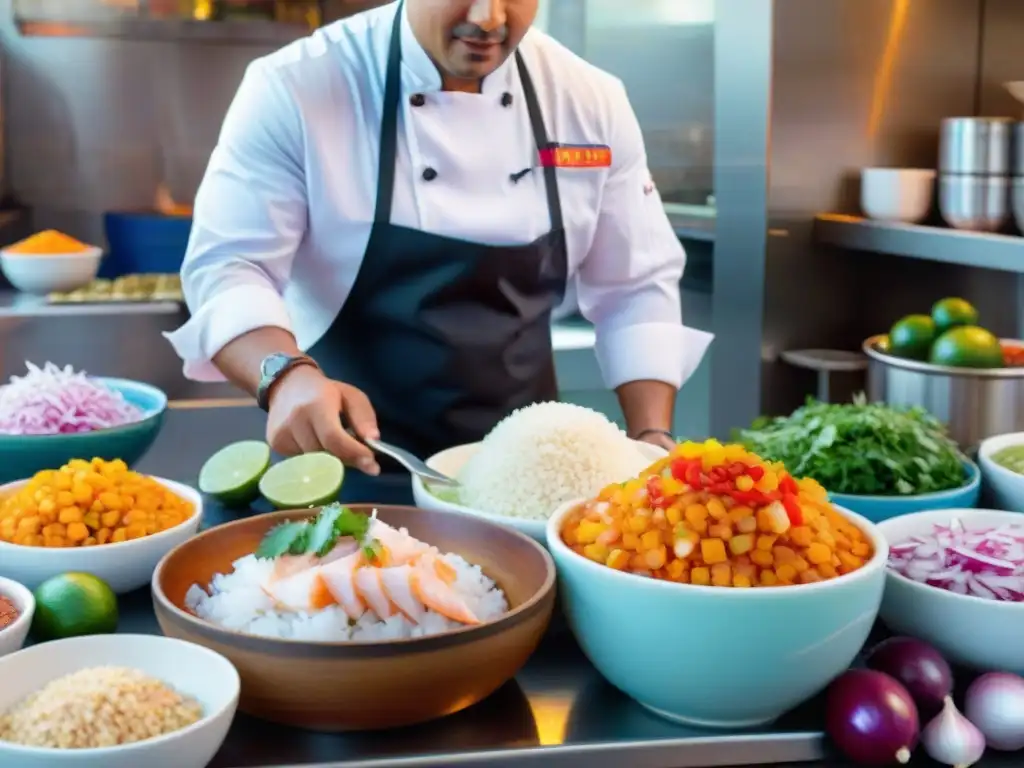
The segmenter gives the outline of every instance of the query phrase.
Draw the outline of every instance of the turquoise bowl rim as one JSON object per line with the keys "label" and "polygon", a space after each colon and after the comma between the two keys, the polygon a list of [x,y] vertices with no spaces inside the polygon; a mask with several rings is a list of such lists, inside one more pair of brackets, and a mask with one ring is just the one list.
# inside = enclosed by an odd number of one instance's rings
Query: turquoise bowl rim
{"label": "turquoise bowl rim", "polygon": [[844,506],[843,501],[848,500],[855,502],[868,502],[876,504],[898,504],[902,502],[938,502],[955,499],[971,493],[980,488],[982,477],[979,465],[971,459],[964,457],[962,463],[965,469],[965,474],[968,479],[964,484],[956,488],[922,494],[904,495],[864,495],[833,493],[829,492],[829,499],[838,506]]}
{"label": "turquoise bowl rim", "polygon": [[144,409],[141,419],[123,425],[84,432],[61,433],[41,435],[0,434],[0,442],[8,443],[15,442],[30,442],[70,440],[80,440],[125,434],[133,431],[162,415],[168,408],[168,397],[161,389],[149,384],[129,379],[113,377],[90,376],[90,378],[125,396],[128,391],[138,392],[157,402],[154,406]]}

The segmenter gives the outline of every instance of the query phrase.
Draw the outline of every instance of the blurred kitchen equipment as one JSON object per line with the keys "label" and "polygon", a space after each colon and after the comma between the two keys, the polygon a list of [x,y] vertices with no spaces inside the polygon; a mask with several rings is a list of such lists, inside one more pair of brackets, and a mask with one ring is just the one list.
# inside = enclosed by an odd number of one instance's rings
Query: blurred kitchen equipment
{"label": "blurred kitchen equipment", "polygon": [[931,210],[934,196],[935,171],[929,169],[877,168],[863,168],[861,176],[861,207],[864,214],[873,220],[910,223],[918,223],[926,219]]}
{"label": "blurred kitchen equipment", "polygon": [[1014,220],[1020,233],[1024,233],[1024,177],[1017,177],[1013,179],[1013,187],[1011,193]]}
{"label": "blurred kitchen equipment", "polygon": [[1013,98],[1024,105],[1024,81],[1015,81],[1013,82],[1008,82],[1004,83],[1004,86]]}
{"label": "blurred kitchen equipment", "polygon": [[940,139],[939,172],[943,174],[968,174],[1005,177],[1010,175],[1010,149],[1012,120],[1007,118],[960,117],[944,119],[941,123]]}
{"label": "blurred kitchen equipment", "polygon": [[939,178],[939,209],[943,219],[949,226],[962,230],[992,232],[1000,230],[1006,223],[1009,217],[1009,197],[1010,177],[958,174],[941,174]]}
{"label": "blurred kitchen equipment", "polygon": [[157,191],[154,209],[146,211],[110,212],[105,215],[104,222],[109,251],[100,271],[100,277],[110,279],[133,274],[159,274],[179,272],[185,253],[191,229],[192,207],[175,203],[165,186],[161,185]]}
{"label": "blurred kitchen equipment", "polygon": [[1002,228],[1009,218],[1009,197],[1011,170],[1011,141],[1014,123],[1010,118],[960,117],[945,119],[941,122],[939,160],[939,209],[942,217],[949,226],[962,230],[983,231],[996,231]]}
{"label": "blurred kitchen equipment", "polygon": [[[1024,234],[1024,122],[1017,122],[1013,128],[1013,163],[1012,167],[1013,179],[1011,192],[1012,208],[1015,221],[1019,231]],[[1020,85],[1022,90],[1019,95],[1024,99],[1024,82],[1006,85]]]}
{"label": "blurred kitchen equipment", "polygon": [[983,439],[995,435],[1024,430],[1024,367],[1011,367],[992,369],[974,369],[949,367],[895,357],[880,351],[879,344],[885,336],[874,336],[864,342],[862,348],[869,359],[867,394],[870,402],[880,401],[897,406],[921,406],[949,426],[950,434],[966,452],[974,449]]}
{"label": "blurred kitchen equipment", "polygon": [[93,281],[100,267],[103,250],[97,247],[91,247],[82,252],[66,254],[24,254],[0,249],[0,269],[14,288],[23,292],[36,295],[45,295],[55,291],[69,291],[77,289]]}

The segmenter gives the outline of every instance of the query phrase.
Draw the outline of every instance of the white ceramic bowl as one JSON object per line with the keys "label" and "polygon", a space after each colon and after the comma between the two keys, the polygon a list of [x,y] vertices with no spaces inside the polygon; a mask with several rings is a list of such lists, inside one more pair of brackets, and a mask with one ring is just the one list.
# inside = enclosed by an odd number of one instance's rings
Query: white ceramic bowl
{"label": "white ceramic bowl", "polygon": [[863,168],[861,179],[861,207],[864,214],[873,220],[908,223],[918,223],[924,220],[931,211],[934,198],[934,185],[936,171],[928,169],[875,168]]}
{"label": "white ceramic bowl", "polygon": [[0,578],[0,595],[9,598],[20,614],[15,621],[4,629],[0,629],[0,658],[21,649],[28,634],[35,610],[35,601],[32,592],[23,585],[10,579]]}
{"label": "white ceramic bowl", "polygon": [[[546,521],[532,520],[495,515],[442,499],[430,492],[418,475],[412,475],[413,494],[416,505],[421,508],[440,511],[468,514],[512,527],[546,546]],[[465,464],[479,449],[481,442],[456,446],[435,455],[426,460],[427,466],[450,477],[457,477]],[[643,441],[633,441],[641,452],[652,462],[668,454],[664,448]]]}
{"label": "white ceramic bowl", "polygon": [[1019,445],[1024,447],[1024,431],[993,436],[982,441],[978,450],[978,458],[982,473],[983,485],[995,506],[1000,509],[1016,512],[1024,512],[1024,476],[999,465],[991,459],[994,454],[1007,447]]}
{"label": "white ceramic bowl", "polygon": [[[202,496],[189,486],[161,478],[153,477],[173,492],[192,503],[195,511],[192,517],[175,527],[143,538],[117,543],[86,547],[52,549],[41,547],[28,547],[0,541],[0,576],[14,579],[32,590],[49,577],[68,572],[84,572],[93,574],[107,582],[116,593],[126,593],[149,584],[158,562],[171,550],[196,534],[202,518]],[[0,486],[0,499],[12,493],[28,481],[23,480]]]}
{"label": "white ceramic bowl", "polygon": [[[893,631],[917,637],[934,646],[950,661],[978,669],[1024,673],[1024,604],[995,601],[952,592],[922,584],[887,569],[886,586],[880,616]],[[934,524],[947,524],[954,518],[958,518],[967,530],[1010,524],[1024,525],[1024,517],[1018,513],[981,509],[950,509],[916,513],[884,521],[877,526],[889,542],[895,545],[916,534],[929,534]]]}
{"label": "white ceramic bowl", "polygon": [[223,743],[235,715],[240,691],[240,679],[235,667],[223,656],[198,645],[156,635],[111,634],[80,637],[37,645],[0,659],[0,711],[6,710],[53,680],[83,669],[101,666],[113,666],[137,669],[194,698],[202,705],[204,716],[200,721],[182,730],[150,740],[106,748],[64,750],[22,746],[0,740],[0,765],[23,768],[204,768],[213,758]]}
{"label": "white ceramic bowl", "polygon": [[43,295],[53,292],[62,292],[75,290],[89,284],[96,278],[104,251],[98,247],[92,247],[85,251],[73,254],[18,254],[0,249],[0,267],[6,277],[16,289],[28,293]]}
{"label": "white ceramic bowl", "polygon": [[883,592],[888,546],[876,526],[862,517],[837,507],[870,537],[876,553],[860,570],[834,579],[811,584],[740,589],[672,583],[618,571],[593,562],[575,553],[563,543],[559,532],[564,518],[579,502],[564,504],[547,522],[547,541],[559,575],[559,595],[572,631],[588,659],[609,682],[655,714],[686,725],[709,728],[748,728],[768,723],[821,691],[833,678],[847,669],[863,646],[876,619]]}

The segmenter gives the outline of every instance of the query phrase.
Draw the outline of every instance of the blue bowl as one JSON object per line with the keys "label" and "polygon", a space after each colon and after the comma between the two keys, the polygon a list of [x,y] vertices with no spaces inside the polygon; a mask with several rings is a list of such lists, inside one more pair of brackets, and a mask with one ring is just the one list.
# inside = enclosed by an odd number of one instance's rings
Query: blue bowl
{"label": "blue bowl", "polygon": [[117,427],[89,432],[49,435],[16,435],[0,434],[0,483],[6,483],[31,477],[40,470],[55,469],[75,458],[88,459],[99,457],[106,460],[121,459],[131,466],[143,456],[155,440],[162,426],[167,406],[167,396],[159,389],[150,385],[125,379],[96,377],[95,379],[111,389],[120,392],[125,400],[139,408],[144,415],[139,421]]}
{"label": "blue bowl", "polygon": [[888,546],[876,526],[846,511],[847,517],[870,537],[876,553],[859,571],[813,584],[739,589],[672,583],[619,571],[591,561],[568,548],[559,536],[563,520],[579,502],[569,502],[551,516],[546,531],[548,547],[558,569],[559,593],[570,627],[587,658],[610,683],[656,715],[692,727],[736,729],[765,725],[818,693],[850,665],[868,637],[882,601]]}
{"label": "blue bowl", "polygon": [[834,493],[829,494],[832,503],[852,511],[873,522],[879,522],[903,515],[922,511],[948,509],[977,508],[981,487],[981,474],[979,468],[973,461],[964,460],[965,484],[961,487],[945,491],[907,496],[883,496],[853,495]]}

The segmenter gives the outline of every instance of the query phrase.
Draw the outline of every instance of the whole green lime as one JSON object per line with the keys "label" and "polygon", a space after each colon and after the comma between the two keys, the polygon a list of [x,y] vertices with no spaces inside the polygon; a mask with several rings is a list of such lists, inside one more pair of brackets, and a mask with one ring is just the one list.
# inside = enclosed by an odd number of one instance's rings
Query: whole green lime
{"label": "whole green lime", "polygon": [[975,326],[958,326],[947,331],[936,340],[931,350],[929,361],[934,364],[954,367],[977,368],[999,368],[1004,366],[1003,352],[998,338],[986,329]]}
{"label": "whole green lime", "polygon": [[71,572],[53,577],[42,583],[35,591],[36,608],[31,630],[33,636],[38,642],[86,635],[115,633],[118,625],[119,615],[116,595],[107,583],[92,574]]}
{"label": "whole green lime", "polygon": [[963,298],[952,297],[940,300],[932,308],[931,316],[935,324],[937,334],[940,335],[954,327],[963,326],[977,326],[979,318],[979,314],[976,308]]}
{"label": "whole green lime", "polygon": [[905,317],[895,323],[889,331],[889,353],[904,358],[920,360],[927,359],[933,342],[936,336],[936,329],[935,324],[931,317],[921,314],[914,314]]}

